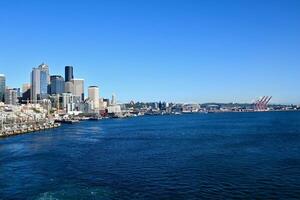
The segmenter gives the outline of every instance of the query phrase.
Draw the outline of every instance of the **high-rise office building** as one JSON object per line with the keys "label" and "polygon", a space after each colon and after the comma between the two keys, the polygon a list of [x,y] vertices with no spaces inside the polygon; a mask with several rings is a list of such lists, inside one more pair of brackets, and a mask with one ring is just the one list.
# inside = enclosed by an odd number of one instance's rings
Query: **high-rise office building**
{"label": "high-rise office building", "polygon": [[29,89],[30,91],[31,85],[29,83],[25,83],[23,84],[22,85],[22,93],[24,93],[28,91]]}
{"label": "high-rise office building", "polygon": [[38,100],[38,96],[40,93],[40,70],[37,68],[33,68],[31,75],[31,100],[35,101]]}
{"label": "high-rise office building", "polygon": [[93,107],[94,110],[95,108],[95,110],[99,109],[99,88],[96,86],[90,86],[88,89],[88,97],[92,103]]}
{"label": "high-rise office building", "polygon": [[17,95],[18,91],[15,89],[6,89],[5,94],[5,104],[13,105],[17,105],[18,99]]}
{"label": "high-rise office building", "polygon": [[65,89],[65,85],[64,78],[62,76],[58,75],[54,75],[50,76],[50,94],[60,94],[64,93]]}
{"label": "high-rise office building", "polygon": [[19,88],[13,88],[13,91],[14,89],[17,93],[17,96],[18,98],[21,97],[21,89]]}
{"label": "high-rise office building", "polygon": [[45,99],[48,98],[49,89],[50,81],[49,70],[48,66],[43,63],[36,68],[33,68],[31,75],[31,99],[34,101],[41,99]]}
{"label": "high-rise office building", "polygon": [[116,105],[116,95],[114,94],[112,94],[111,105]]}
{"label": "high-rise office building", "polygon": [[6,82],[5,75],[1,74],[0,74],[0,102],[4,102],[5,91],[6,87]]}
{"label": "high-rise office building", "polygon": [[47,65],[43,63],[37,67],[42,71],[45,72],[46,75],[45,76],[46,78],[45,79],[48,84],[50,84],[50,80],[49,69],[48,65]]}
{"label": "high-rise office building", "polygon": [[40,88],[41,86],[40,95],[40,99],[44,99],[48,98],[49,94],[48,96],[50,89],[49,90],[50,86],[50,81],[49,68],[45,63],[41,64],[38,68],[40,69]]}
{"label": "high-rise office building", "polygon": [[22,100],[29,100],[30,98],[31,85],[28,83],[26,83],[22,85]]}
{"label": "high-rise office building", "polygon": [[79,96],[81,99],[81,101],[84,101],[84,79],[74,79],[72,80],[73,84],[73,95],[75,96]]}
{"label": "high-rise office building", "polygon": [[68,82],[72,80],[73,79],[74,79],[73,71],[73,67],[71,66],[65,66],[65,81]]}
{"label": "high-rise office building", "polygon": [[74,90],[74,86],[72,81],[67,81],[69,82],[65,82],[65,93],[69,93],[73,94]]}

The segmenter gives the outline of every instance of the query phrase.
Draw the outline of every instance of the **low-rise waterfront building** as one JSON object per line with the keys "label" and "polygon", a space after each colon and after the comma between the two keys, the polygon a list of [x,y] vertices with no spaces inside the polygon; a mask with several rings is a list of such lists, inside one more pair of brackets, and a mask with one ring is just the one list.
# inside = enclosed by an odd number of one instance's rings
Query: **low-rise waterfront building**
{"label": "low-rise waterfront building", "polygon": [[122,113],[121,108],[121,106],[119,105],[111,105],[107,107],[107,112],[110,114],[118,114]]}
{"label": "low-rise waterfront building", "polygon": [[200,109],[200,105],[198,104],[184,104],[182,108],[182,112],[186,113],[190,113],[199,112]]}
{"label": "low-rise waterfront building", "polygon": [[60,108],[66,112],[67,113],[80,112],[81,110],[81,98],[70,93],[63,93],[59,99],[60,99],[61,104]]}
{"label": "low-rise waterfront building", "polygon": [[47,125],[54,124],[54,119],[49,118],[48,111],[42,105],[38,104],[11,105],[3,104],[5,103],[0,103],[0,137],[5,136],[17,134],[24,132],[28,132],[41,129],[39,128],[46,128]]}

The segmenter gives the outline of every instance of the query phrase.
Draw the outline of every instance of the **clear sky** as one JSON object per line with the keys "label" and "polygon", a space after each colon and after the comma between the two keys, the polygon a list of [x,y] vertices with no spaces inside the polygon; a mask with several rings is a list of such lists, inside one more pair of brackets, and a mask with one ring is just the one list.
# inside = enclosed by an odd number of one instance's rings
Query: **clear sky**
{"label": "clear sky", "polygon": [[0,73],[6,74],[8,86],[20,88],[22,83],[29,82],[31,68],[43,62],[49,64],[51,74],[64,74],[64,65],[74,65],[75,78],[85,78],[85,85],[99,85],[101,96],[110,97],[113,92],[117,94],[118,99],[123,102],[131,100],[147,101],[206,102],[249,102],[258,97],[271,94],[275,103],[300,103],[300,0],[177,0],[115,0],[100,1],[51,0],[46,1],[0,0]]}

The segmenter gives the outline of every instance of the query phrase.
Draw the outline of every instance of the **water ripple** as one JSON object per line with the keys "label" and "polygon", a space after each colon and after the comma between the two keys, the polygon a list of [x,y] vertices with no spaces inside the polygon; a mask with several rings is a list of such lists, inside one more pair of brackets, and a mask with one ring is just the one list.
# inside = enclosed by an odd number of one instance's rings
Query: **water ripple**
{"label": "water ripple", "polygon": [[228,113],[212,115],[192,115],[141,117],[118,120],[106,120],[95,122],[89,121],[73,125],[65,125],[60,128],[39,133],[0,139],[0,199],[28,200],[45,199],[140,199],[244,199],[296,199],[300,197],[300,113],[295,112],[289,113]]}

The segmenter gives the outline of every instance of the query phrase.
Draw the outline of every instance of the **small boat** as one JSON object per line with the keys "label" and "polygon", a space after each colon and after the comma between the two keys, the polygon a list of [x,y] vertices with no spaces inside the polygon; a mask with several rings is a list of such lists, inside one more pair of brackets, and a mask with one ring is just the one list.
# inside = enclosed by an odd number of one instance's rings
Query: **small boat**
{"label": "small boat", "polygon": [[59,123],[72,124],[77,123],[80,121],[78,120],[67,119],[63,119],[61,120],[55,120],[55,123]]}
{"label": "small boat", "polygon": [[63,123],[71,124],[78,123],[80,121],[78,120],[65,120]]}
{"label": "small boat", "polygon": [[103,119],[100,117],[90,117],[89,120],[92,121],[97,121]]}
{"label": "small boat", "polygon": [[86,117],[82,117],[78,119],[81,121],[91,120],[89,119],[91,118]]}

